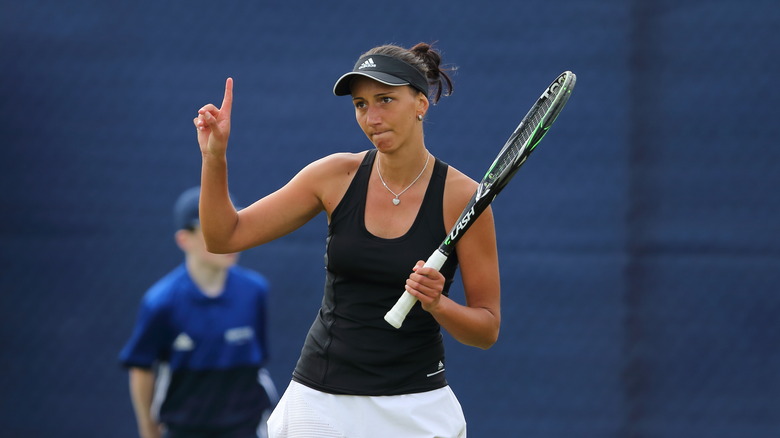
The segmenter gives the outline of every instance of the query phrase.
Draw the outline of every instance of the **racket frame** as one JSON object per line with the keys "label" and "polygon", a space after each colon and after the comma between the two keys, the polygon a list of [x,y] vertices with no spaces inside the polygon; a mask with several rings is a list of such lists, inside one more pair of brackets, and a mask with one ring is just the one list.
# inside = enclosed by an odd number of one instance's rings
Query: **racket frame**
{"label": "racket frame", "polygon": [[[444,240],[427,260],[424,266],[440,270],[462,236],[487,208],[508,183],[547,133],[567,102],[576,81],[576,74],[566,70],[550,84],[523,118],[508,139],[480,182],[474,194]],[[398,301],[387,313],[384,318],[392,327],[400,328],[407,315],[417,301],[416,297],[404,291]],[[539,108],[549,101],[550,105],[537,122],[533,120]],[[506,165],[496,169],[505,159],[512,160]],[[526,128],[533,122],[532,130]],[[524,140],[523,136],[526,132],[530,133]],[[516,152],[512,151],[522,141]],[[516,156],[506,156],[514,152]]]}

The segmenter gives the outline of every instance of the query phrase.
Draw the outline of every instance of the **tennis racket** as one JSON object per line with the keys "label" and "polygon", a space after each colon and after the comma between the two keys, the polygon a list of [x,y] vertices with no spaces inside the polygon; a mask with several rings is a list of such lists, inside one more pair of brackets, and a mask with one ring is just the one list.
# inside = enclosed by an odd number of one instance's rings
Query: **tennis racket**
{"label": "tennis racket", "polygon": [[[454,249],[457,242],[511,179],[543,138],[566,104],[575,85],[576,75],[569,70],[560,75],[545,90],[511,135],[479,184],[476,191],[445,239],[426,261],[425,266],[440,269]],[[384,318],[393,327],[400,328],[408,313],[417,301],[414,296],[405,291],[397,302]]]}

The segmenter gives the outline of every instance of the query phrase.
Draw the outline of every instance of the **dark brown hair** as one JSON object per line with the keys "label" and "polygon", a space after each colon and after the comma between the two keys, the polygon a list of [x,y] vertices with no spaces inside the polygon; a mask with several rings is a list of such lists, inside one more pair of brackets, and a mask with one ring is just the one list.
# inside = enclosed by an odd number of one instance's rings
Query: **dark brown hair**
{"label": "dark brown hair", "polygon": [[[447,96],[452,94],[453,88],[452,82],[449,76],[446,72],[455,70],[452,68],[442,68],[441,63],[441,56],[439,52],[433,48],[431,44],[421,42],[409,49],[406,49],[397,45],[389,44],[376,47],[361,55],[361,57],[371,55],[384,55],[393,57],[413,66],[419,70],[426,78],[430,86],[436,90],[432,100],[434,104],[437,103],[442,95]],[[446,85],[446,91],[443,90]]]}

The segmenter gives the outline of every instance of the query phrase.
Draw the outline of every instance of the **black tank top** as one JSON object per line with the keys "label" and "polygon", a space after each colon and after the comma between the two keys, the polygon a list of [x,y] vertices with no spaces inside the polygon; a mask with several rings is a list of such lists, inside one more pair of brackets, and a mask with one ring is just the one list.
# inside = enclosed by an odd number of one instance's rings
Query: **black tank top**
{"label": "black tank top", "polygon": [[[309,331],[293,376],[295,381],[327,393],[362,395],[395,395],[433,390],[447,385],[444,370],[444,348],[439,325],[431,315],[416,304],[400,329],[393,328],[383,318],[403,292],[405,283],[416,261],[427,259],[446,236],[443,214],[443,194],[448,165],[436,158],[432,176],[416,219],[406,234],[398,238],[386,239],[373,236],[365,227],[364,216],[368,183],[377,151],[372,149],[365,156],[343,199],[332,213],[325,254],[326,277],[323,301],[317,316]],[[440,271],[446,278],[445,295],[452,283],[457,266],[457,258],[454,252]]]}

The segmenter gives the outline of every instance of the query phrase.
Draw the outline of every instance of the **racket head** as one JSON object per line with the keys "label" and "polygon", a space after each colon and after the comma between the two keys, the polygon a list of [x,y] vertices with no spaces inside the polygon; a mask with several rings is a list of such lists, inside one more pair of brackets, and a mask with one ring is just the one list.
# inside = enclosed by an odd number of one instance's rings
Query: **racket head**
{"label": "racket head", "polygon": [[480,182],[475,193],[448,236],[440,246],[438,250],[447,255],[451,254],[457,241],[507,184],[546,134],[550,127],[557,118],[570,96],[576,81],[576,75],[570,71],[565,71],[558,76],[544,91],[521,121],[504,145]]}
{"label": "racket head", "polygon": [[[488,170],[471,199],[442,243],[426,262],[426,266],[440,267],[455,248],[455,244],[511,179],[545,135],[567,102],[577,78],[571,71],[566,71],[557,77],[542,94],[519,124],[507,141]],[[396,328],[400,327],[409,311],[417,300],[406,291],[396,304],[385,316],[385,320]]]}
{"label": "racket head", "polygon": [[479,185],[477,192],[477,199],[492,193],[491,200],[505,186],[546,134],[562,110],[569,98],[576,82],[576,75],[570,71],[565,71],[558,76],[545,90],[537,100],[513,132],[486,173]]}

